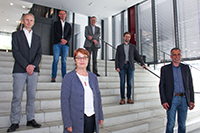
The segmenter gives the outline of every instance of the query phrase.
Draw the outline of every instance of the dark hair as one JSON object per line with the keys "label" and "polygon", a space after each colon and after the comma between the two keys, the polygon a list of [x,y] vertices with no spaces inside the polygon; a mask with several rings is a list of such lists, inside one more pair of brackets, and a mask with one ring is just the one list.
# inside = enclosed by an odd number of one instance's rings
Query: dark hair
{"label": "dark hair", "polygon": [[85,55],[87,55],[89,61],[89,56],[90,56],[89,52],[85,49],[83,48],[79,48],[75,50],[73,55],[74,59],[74,61],[76,57],[79,52]]}
{"label": "dark hair", "polygon": [[171,55],[173,50],[177,50],[181,51],[179,48],[175,47],[176,48],[172,48],[170,52],[171,52]]}
{"label": "dark hair", "polygon": [[60,11],[64,11],[67,15],[67,12],[64,10],[60,10],[59,12],[60,14]]}
{"label": "dark hair", "polygon": [[126,31],[123,35],[124,38],[126,34],[129,34],[131,37],[131,33],[127,31],[127,33]]}

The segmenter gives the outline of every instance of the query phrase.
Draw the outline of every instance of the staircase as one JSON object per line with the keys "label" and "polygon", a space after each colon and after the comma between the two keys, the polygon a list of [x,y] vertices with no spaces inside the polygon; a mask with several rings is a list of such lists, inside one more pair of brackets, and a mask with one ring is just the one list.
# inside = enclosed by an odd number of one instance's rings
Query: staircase
{"label": "staircase", "polygon": [[[103,60],[98,60],[98,69],[101,76],[102,77],[98,77],[99,85],[102,97],[103,110],[104,116],[104,122],[102,126],[100,126],[100,133],[164,133],[165,129],[166,121],[166,115],[164,110],[160,104],[159,93],[158,89],[159,79],[148,72],[142,69],[140,66],[136,65],[136,69],[134,73],[134,87],[135,85],[134,94],[135,104],[132,105],[128,104],[123,105],[119,105],[120,97],[119,80],[119,76],[115,69],[113,61],[108,61],[108,75],[109,76],[105,77],[104,67],[105,63]],[[58,76],[55,83],[50,83],[51,77],[52,56],[43,55],[42,60],[40,64],[40,73],[38,77],[38,81],[36,94],[35,107],[35,117],[36,121],[42,124],[41,128],[37,129],[30,127],[25,126],[26,124],[26,116],[25,112],[26,98],[26,91],[24,90],[23,98],[22,103],[22,114],[21,118],[20,127],[15,133],[62,133],[63,129],[60,105],[60,97],[61,83],[62,79],[60,69],[60,63],[58,69]],[[12,94],[12,84],[13,80],[12,76],[13,60],[12,53],[0,52],[0,121],[0,133],[6,133],[7,129],[10,125],[9,115],[11,106]],[[200,109],[196,101],[196,106],[194,110],[188,112],[187,128],[187,132],[191,132],[196,129],[200,128]],[[67,58],[67,73],[75,68],[75,64],[72,58]],[[195,101],[196,100],[200,99],[197,94]],[[177,133],[177,124],[175,130]]]}

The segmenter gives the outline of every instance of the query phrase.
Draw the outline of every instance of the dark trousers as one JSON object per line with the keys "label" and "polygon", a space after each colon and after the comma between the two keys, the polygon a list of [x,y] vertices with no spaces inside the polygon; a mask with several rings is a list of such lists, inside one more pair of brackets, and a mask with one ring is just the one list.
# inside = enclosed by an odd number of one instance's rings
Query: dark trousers
{"label": "dark trousers", "polygon": [[95,114],[89,117],[84,114],[84,133],[94,133],[95,123]]}
{"label": "dark trousers", "polygon": [[[92,54],[93,68],[93,73],[97,74],[95,73],[99,72],[97,70],[97,56],[98,48],[95,47],[94,44],[90,47],[86,47],[86,50],[90,53],[90,57],[91,59],[91,54]],[[90,66],[90,58],[88,63],[87,70],[90,71],[91,71]]]}

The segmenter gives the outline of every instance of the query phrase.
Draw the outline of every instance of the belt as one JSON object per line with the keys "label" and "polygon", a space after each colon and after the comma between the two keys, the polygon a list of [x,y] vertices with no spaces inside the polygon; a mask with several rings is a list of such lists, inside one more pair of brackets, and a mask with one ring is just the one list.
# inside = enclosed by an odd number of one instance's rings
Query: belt
{"label": "belt", "polygon": [[125,64],[129,64],[129,61],[125,61]]}
{"label": "belt", "polygon": [[185,96],[185,93],[176,93],[173,95],[178,96]]}

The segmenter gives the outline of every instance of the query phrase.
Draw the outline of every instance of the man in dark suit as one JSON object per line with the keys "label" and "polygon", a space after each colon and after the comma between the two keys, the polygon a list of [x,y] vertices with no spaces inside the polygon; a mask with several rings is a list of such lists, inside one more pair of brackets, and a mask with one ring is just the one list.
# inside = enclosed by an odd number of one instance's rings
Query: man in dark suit
{"label": "man in dark suit", "polygon": [[51,82],[55,82],[56,80],[55,81],[57,74],[57,66],[59,59],[60,51],[61,53],[61,67],[62,79],[66,73],[66,59],[67,57],[69,44],[68,43],[71,37],[71,25],[65,21],[67,14],[66,16],[66,11],[62,10],[59,13],[60,20],[55,22],[54,25],[54,37],[53,54],[52,72],[52,77]]}
{"label": "man in dark suit", "polygon": [[[100,47],[99,41],[100,33],[100,28],[96,26],[95,25],[97,21],[95,16],[91,17],[90,21],[91,25],[86,26],[85,29],[85,36],[86,40],[85,38],[84,48],[86,48],[90,54],[90,56],[92,52],[93,68],[93,73],[97,75],[97,76],[101,76],[98,74],[97,65],[97,54],[98,50]],[[88,71],[90,71],[90,60],[89,60],[87,68]]]}
{"label": "man in dark suit", "polygon": [[125,104],[125,76],[127,73],[127,103],[129,104],[133,104],[133,100],[132,102],[131,97],[132,80],[134,69],[135,69],[134,64],[134,59],[140,63],[143,67],[143,68],[147,69],[142,60],[137,50],[133,44],[129,43],[131,38],[131,34],[129,32],[125,32],[123,35],[124,43],[123,43],[117,47],[117,49],[115,61],[115,67],[118,72],[119,72],[120,80],[120,88],[121,98],[120,105]]}
{"label": "man in dark suit", "polygon": [[161,75],[160,82],[159,86],[161,103],[163,107],[163,108],[167,110],[167,122],[166,133],[173,133],[174,123],[175,125],[176,110],[178,113],[178,132],[180,133],[184,133],[186,132],[186,128],[185,123],[186,122],[188,106],[191,111],[194,107],[194,94],[193,87],[192,78],[189,66],[184,64],[180,63],[181,57],[181,50],[178,48],[173,48],[171,51],[171,55],[172,63],[168,65],[166,65],[161,68]]}
{"label": "man in dark suit", "polygon": [[30,126],[38,128],[42,126],[34,120],[34,116],[35,104],[34,106],[36,88],[37,86],[37,80],[39,69],[39,64],[41,60],[42,51],[41,46],[41,41],[39,36],[34,33],[33,33],[32,29],[31,29],[34,24],[34,18],[33,14],[29,13],[23,16],[22,22],[24,26],[23,30],[15,32],[12,35],[12,50],[14,59],[15,59],[13,71],[13,97],[12,101],[11,106],[10,120],[12,125],[8,128],[7,132],[12,132],[16,130],[19,126],[21,115],[21,103],[24,86],[26,83],[26,87],[27,99],[26,108],[27,126]]}

